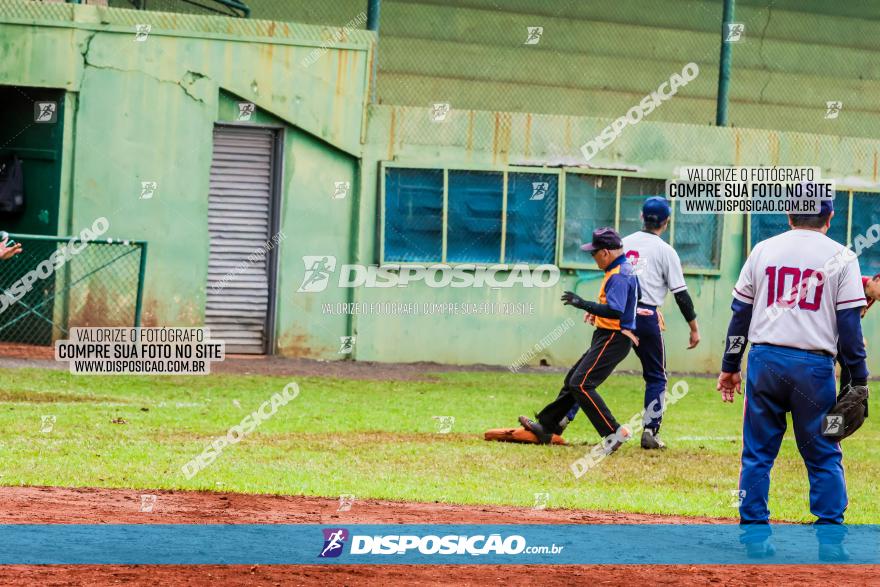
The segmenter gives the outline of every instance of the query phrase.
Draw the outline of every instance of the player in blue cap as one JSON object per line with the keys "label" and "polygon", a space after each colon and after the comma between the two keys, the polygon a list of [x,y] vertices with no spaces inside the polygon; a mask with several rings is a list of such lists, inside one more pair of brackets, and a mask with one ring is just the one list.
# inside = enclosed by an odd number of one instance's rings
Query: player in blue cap
{"label": "player in blue cap", "polygon": [[[679,256],[675,250],[660,237],[669,228],[671,209],[669,202],[663,196],[654,196],[646,199],[642,207],[642,230],[622,238],[623,250],[638,279],[641,291],[634,333],[640,342],[634,349],[640,361],[645,385],[644,404],[645,412],[641,442],[643,449],[662,449],[666,446],[659,436],[667,383],[665,346],[662,333],[665,329],[665,323],[660,309],[668,293],[672,292],[681,313],[690,328],[688,350],[696,347],[700,341],[699,329],[693,303],[688,293]],[[576,406],[566,417],[561,424],[563,428],[575,417],[577,410]]]}

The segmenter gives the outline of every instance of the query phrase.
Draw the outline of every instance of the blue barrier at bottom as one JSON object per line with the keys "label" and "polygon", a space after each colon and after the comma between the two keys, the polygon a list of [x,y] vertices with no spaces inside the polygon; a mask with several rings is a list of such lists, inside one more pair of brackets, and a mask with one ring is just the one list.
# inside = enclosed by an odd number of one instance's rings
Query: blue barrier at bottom
{"label": "blue barrier at bottom", "polygon": [[880,564],[880,525],[837,526],[783,525],[742,526],[729,524],[657,525],[351,525],[147,525],[11,525],[0,525],[0,564],[460,564],[668,564],[701,565],[758,564]]}

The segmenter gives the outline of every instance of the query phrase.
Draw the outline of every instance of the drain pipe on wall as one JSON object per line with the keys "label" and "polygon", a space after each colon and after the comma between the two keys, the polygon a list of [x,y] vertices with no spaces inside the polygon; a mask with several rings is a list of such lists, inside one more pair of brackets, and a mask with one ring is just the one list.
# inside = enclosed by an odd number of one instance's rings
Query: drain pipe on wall
{"label": "drain pipe on wall", "polygon": [[371,67],[370,88],[371,86],[370,97],[370,102],[375,103],[376,99],[377,63],[378,65],[378,42],[379,24],[381,0],[368,0],[366,29],[376,33],[376,46],[373,52]]}
{"label": "drain pipe on wall", "polygon": [[[353,190],[351,204],[351,221],[349,251],[349,262],[356,263],[363,263],[360,244],[360,232],[364,184],[364,158],[358,158],[355,163],[355,171],[352,184],[357,187]],[[373,48],[370,69],[370,103],[376,103],[376,89],[378,38],[380,8],[381,0],[368,0],[366,28],[376,33],[376,44]],[[351,336],[358,336],[357,312],[352,311],[346,318],[346,335]],[[359,301],[360,295],[359,288],[350,288],[347,299],[349,303],[355,304]],[[352,351],[344,360],[357,360],[358,345],[356,341]],[[367,117],[367,112],[365,107],[363,116]]]}
{"label": "drain pipe on wall", "polygon": [[723,5],[723,20],[721,30],[721,41],[718,86],[716,112],[716,126],[727,126],[728,122],[728,111],[729,89],[731,73],[732,51],[732,42],[727,41],[729,26],[733,21],[735,0],[724,0]]}

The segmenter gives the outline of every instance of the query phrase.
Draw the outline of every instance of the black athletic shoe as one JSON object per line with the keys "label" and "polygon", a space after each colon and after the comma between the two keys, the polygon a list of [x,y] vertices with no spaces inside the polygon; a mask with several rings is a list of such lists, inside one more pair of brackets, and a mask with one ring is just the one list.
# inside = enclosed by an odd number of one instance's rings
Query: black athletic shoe
{"label": "black athletic shoe", "polygon": [[656,433],[650,429],[644,429],[641,439],[641,448],[650,450],[651,449],[665,449],[666,447],[665,443],[660,438],[658,433]]}
{"label": "black athletic shoe", "polygon": [[549,444],[552,440],[552,433],[545,431],[541,424],[528,418],[525,416],[520,416],[518,419],[523,428],[533,433],[537,437],[539,444]]}

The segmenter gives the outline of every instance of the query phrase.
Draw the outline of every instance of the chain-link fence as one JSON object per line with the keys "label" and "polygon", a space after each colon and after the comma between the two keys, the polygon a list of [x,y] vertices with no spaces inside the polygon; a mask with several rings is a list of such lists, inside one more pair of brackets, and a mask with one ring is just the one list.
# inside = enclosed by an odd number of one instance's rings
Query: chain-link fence
{"label": "chain-link fence", "polygon": [[84,242],[77,238],[12,234],[9,238],[22,244],[22,253],[0,263],[0,341],[50,346],[55,339],[64,338],[71,327],[84,326],[134,326],[140,323],[146,244],[142,242],[116,240],[93,242]]}

